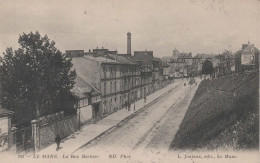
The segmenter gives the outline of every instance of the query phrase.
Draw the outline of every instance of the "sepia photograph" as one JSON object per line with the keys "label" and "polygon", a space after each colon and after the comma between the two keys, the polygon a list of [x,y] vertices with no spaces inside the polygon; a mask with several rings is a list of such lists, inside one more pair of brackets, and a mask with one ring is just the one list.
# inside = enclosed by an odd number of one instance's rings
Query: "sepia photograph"
{"label": "sepia photograph", "polygon": [[260,0],[88,0],[0,0],[0,163],[81,163],[85,162],[102,163],[223,163],[260,163],[259,140],[259,72],[260,34]]}

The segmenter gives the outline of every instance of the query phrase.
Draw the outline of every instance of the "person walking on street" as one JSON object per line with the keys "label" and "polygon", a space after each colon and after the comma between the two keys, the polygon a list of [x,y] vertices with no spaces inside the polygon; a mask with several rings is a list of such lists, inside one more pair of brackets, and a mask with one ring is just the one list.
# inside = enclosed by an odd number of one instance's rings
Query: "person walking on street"
{"label": "person walking on street", "polygon": [[130,111],[131,105],[130,101],[129,103],[128,101],[128,111]]}
{"label": "person walking on street", "polygon": [[127,111],[127,109],[128,105],[126,100],[125,105]]}
{"label": "person walking on street", "polygon": [[61,138],[60,137],[58,133],[55,139],[55,141],[57,145],[56,151],[58,151],[60,147]]}
{"label": "person walking on street", "polygon": [[146,103],[146,96],[144,96],[144,103]]}

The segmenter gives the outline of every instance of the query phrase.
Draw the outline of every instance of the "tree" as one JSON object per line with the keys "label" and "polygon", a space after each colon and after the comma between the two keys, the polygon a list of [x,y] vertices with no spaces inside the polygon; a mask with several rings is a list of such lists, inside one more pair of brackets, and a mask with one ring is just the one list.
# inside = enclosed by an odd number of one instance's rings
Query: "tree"
{"label": "tree", "polygon": [[213,63],[209,60],[205,60],[203,63],[202,68],[202,74],[208,75],[212,75],[214,71]]}
{"label": "tree", "polygon": [[[1,96],[0,98],[2,106],[6,108],[15,111],[16,113],[20,113],[20,119],[23,115],[27,115],[27,122],[35,118],[62,110],[63,104],[63,100],[71,95],[70,89],[72,89],[74,85],[74,80],[76,76],[76,72],[71,70],[72,65],[71,60],[66,58],[55,46],[55,42],[50,40],[46,34],[43,38],[38,32],[20,35],[18,42],[21,47],[14,51],[12,48],[7,48],[2,59],[0,57],[0,88]],[[16,120],[19,119],[19,115],[17,114]],[[29,119],[27,114],[31,115]]]}

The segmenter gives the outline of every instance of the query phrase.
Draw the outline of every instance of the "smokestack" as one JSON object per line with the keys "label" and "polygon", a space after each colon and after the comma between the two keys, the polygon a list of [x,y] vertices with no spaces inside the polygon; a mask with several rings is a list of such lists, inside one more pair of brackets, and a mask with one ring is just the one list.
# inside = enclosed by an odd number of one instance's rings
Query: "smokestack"
{"label": "smokestack", "polygon": [[129,31],[127,34],[127,54],[130,54],[131,56],[131,34]]}

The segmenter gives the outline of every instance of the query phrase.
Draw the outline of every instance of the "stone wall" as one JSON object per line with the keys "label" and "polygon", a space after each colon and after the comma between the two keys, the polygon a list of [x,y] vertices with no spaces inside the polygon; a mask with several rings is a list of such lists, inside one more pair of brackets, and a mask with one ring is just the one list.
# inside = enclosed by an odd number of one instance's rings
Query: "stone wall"
{"label": "stone wall", "polygon": [[34,146],[35,151],[37,151],[44,148],[51,144],[55,143],[55,138],[58,133],[62,139],[65,138],[71,134],[75,132],[79,129],[78,117],[77,114],[76,114],[65,117],[57,117],[57,119],[50,121],[48,122],[44,121],[46,123],[40,123],[43,122],[41,119],[40,121],[36,120],[32,121],[33,136]]}

